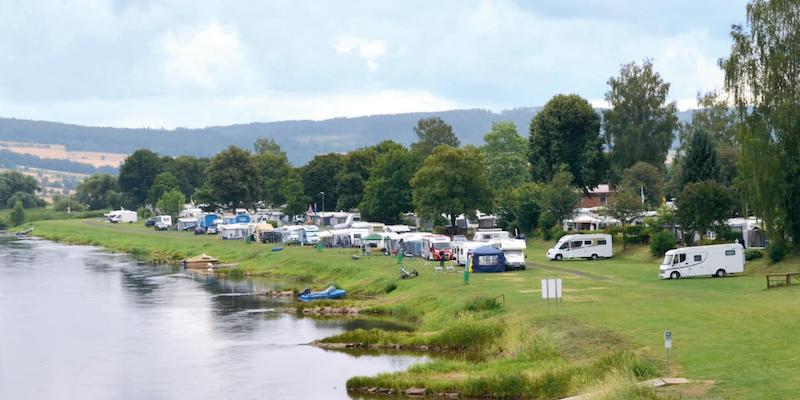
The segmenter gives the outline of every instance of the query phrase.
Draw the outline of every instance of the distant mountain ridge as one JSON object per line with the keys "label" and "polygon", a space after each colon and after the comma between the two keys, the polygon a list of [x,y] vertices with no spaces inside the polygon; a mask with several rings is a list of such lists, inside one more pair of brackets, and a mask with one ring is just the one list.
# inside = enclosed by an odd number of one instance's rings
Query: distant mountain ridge
{"label": "distant mountain ridge", "polygon": [[[229,145],[250,149],[258,137],[271,137],[279,143],[295,166],[303,165],[317,154],[332,152],[343,152],[375,144],[388,139],[407,145],[417,141],[413,129],[419,119],[437,115],[453,127],[462,144],[480,145],[493,122],[507,121],[516,124],[519,133],[527,137],[530,121],[542,107],[526,107],[497,112],[481,109],[466,109],[435,112],[422,112],[339,118],[318,121],[304,120],[253,123],[192,129],[178,128],[173,130],[140,128],[93,127],[63,123],[6,118],[0,118],[0,141],[61,144],[71,151],[90,151],[128,154],[139,148],[147,148],[164,155],[212,156]],[[678,113],[683,122],[691,119],[691,111]]]}

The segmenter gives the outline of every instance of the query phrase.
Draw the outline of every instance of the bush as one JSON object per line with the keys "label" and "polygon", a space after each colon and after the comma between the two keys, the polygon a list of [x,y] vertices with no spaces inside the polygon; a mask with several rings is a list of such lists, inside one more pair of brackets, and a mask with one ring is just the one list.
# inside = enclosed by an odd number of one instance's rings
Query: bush
{"label": "bush", "polygon": [[673,248],[677,241],[674,235],[668,231],[663,230],[654,234],[651,239],[650,244],[650,251],[653,256],[661,256],[667,251]]}
{"label": "bush", "polygon": [[397,288],[397,284],[393,281],[388,283],[384,286],[384,290],[386,294],[390,293],[396,289]]}
{"label": "bush", "polygon": [[4,219],[0,218],[0,230],[4,230],[8,228],[8,222]]}
{"label": "bush", "polygon": [[494,298],[483,296],[479,296],[472,299],[465,304],[464,309],[466,311],[473,312],[495,310],[500,308],[501,304]]}
{"label": "bush", "polygon": [[543,229],[543,240],[558,240],[562,237],[567,234],[560,226],[555,226],[549,229]]}
{"label": "bush", "polygon": [[760,250],[745,250],[744,255],[745,255],[745,259],[746,261],[750,261],[764,257],[763,256],[763,252]]}
{"label": "bush", "polygon": [[767,249],[768,256],[773,263],[776,263],[780,261],[784,258],[786,251],[783,241],[777,241],[770,243]]}

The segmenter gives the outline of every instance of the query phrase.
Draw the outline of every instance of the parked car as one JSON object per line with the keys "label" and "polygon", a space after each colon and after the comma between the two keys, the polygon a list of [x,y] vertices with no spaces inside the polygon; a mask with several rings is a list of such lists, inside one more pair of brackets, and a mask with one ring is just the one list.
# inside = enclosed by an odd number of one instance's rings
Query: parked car
{"label": "parked car", "polygon": [[146,220],[145,221],[145,227],[152,227],[156,225],[157,220],[155,217],[151,217]]}
{"label": "parked car", "polygon": [[167,215],[159,215],[155,224],[154,227],[155,230],[168,230],[172,228],[172,220],[171,216]]}
{"label": "parked car", "polygon": [[207,227],[205,231],[206,234],[217,234],[218,232],[217,226],[216,225],[212,225],[212,226]]}

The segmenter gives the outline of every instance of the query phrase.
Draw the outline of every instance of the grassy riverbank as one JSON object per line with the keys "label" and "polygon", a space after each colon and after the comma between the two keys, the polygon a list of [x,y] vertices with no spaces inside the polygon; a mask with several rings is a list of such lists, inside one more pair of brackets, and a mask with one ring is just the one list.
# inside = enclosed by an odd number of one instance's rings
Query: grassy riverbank
{"label": "grassy riverbank", "polygon": [[[395,258],[376,256],[352,260],[352,250],[327,249],[320,254],[311,248],[292,247],[273,253],[267,245],[227,241],[179,232],[156,232],[139,225],[112,225],[93,220],[42,221],[36,224],[36,235],[62,242],[103,246],[112,251],[128,252],[142,259],[168,261],[205,252],[252,274],[280,276],[300,287],[311,282],[318,286],[334,283],[349,290],[364,308],[410,321],[418,329],[412,333],[388,333],[381,331],[357,331],[326,340],[376,346],[397,345],[468,350],[463,357],[437,359],[404,372],[350,379],[349,387],[384,387],[398,390],[413,386],[424,387],[435,393],[457,392],[472,396],[491,394],[508,397],[555,398],[586,392],[604,391],[608,398],[712,398],[783,399],[797,394],[796,371],[800,369],[796,334],[800,329],[800,321],[793,314],[800,304],[800,287],[765,290],[762,270],[800,270],[794,259],[769,267],[764,260],[748,264],[748,275],[723,279],[686,279],[665,282],[657,279],[657,262],[641,247],[613,259],[594,262],[547,262],[543,256],[547,243],[535,240],[528,244],[528,271],[500,274],[473,274],[467,286],[459,273],[436,273],[420,260],[405,260],[408,267],[420,269],[421,277],[400,281]],[[686,377],[699,383],[657,392],[635,388],[631,382],[666,374]],[[557,312],[540,299],[539,282],[544,277],[561,277],[564,282],[564,301]],[[663,359],[663,330],[673,330],[672,366],[668,374]]]}

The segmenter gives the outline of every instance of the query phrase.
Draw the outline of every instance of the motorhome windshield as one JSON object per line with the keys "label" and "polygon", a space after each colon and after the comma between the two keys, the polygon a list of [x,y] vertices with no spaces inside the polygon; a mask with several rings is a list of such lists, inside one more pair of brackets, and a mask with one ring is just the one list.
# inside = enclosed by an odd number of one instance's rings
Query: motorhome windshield
{"label": "motorhome windshield", "polygon": [[438,250],[442,250],[449,249],[450,247],[450,243],[442,242],[440,243],[434,243],[433,245],[434,249]]}
{"label": "motorhome windshield", "polygon": [[673,259],[673,255],[666,255],[662,264],[663,265],[669,265],[671,264]]}

